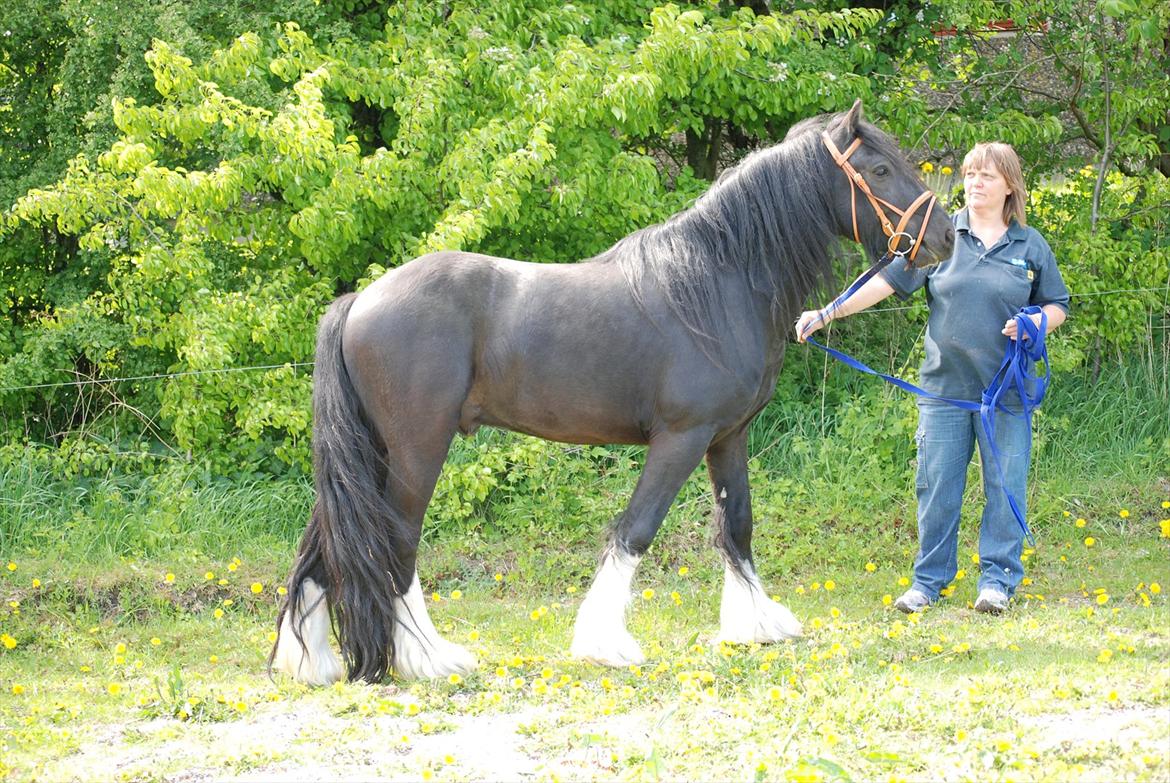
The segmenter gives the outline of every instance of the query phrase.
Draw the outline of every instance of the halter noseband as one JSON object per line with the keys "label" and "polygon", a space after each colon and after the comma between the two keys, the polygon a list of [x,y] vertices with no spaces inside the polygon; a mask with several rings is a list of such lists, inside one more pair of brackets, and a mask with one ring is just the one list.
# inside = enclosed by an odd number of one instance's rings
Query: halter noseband
{"label": "halter noseband", "polygon": [[[920,194],[905,211],[886,201],[875,196],[863,177],[847,160],[861,144],[863,139],[856,137],[843,154],[833,142],[827,131],[822,131],[822,140],[837,164],[847,176],[851,187],[851,201],[852,221],[855,241],[861,242],[857,225],[856,190],[860,189],[869,201],[888,239],[887,250],[891,255],[906,256],[913,261],[922,242],[934,206],[938,200],[929,188]],[[925,201],[928,205],[917,237],[913,237],[904,231],[910,219]],[[896,229],[883,210],[882,204],[901,217]],[[908,252],[897,250],[901,237],[905,237],[912,244]]]}

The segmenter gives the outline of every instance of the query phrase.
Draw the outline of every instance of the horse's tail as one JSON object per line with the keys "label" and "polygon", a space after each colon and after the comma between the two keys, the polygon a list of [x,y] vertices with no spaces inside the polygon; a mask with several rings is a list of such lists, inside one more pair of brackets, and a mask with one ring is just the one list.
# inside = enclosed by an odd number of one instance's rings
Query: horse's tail
{"label": "horse's tail", "polygon": [[[379,682],[394,663],[395,602],[409,589],[413,574],[409,528],[400,511],[391,503],[387,494],[387,449],[364,411],[345,365],[342,349],[344,326],[357,294],[346,294],[335,301],[319,322],[313,383],[313,442],[316,500],[277,619],[278,630],[285,614],[305,597],[302,585],[307,578],[321,583],[349,679]],[[304,649],[301,622],[291,623],[296,640]],[[291,617],[303,617],[310,608],[304,607]]]}

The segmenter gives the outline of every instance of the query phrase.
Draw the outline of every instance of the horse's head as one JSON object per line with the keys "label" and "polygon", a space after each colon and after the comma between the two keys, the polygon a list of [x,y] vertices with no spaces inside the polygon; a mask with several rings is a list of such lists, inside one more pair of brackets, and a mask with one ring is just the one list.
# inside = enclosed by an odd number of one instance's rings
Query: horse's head
{"label": "horse's head", "polygon": [[876,258],[889,250],[905,257],[916,266],[928,266],[945,260],[951,256],[955,236],[949,216],[922,181],[892,137],[862,119],[862,104],[858,99],[849,111],[830,117],[822,135],[825,165],[824,176],[830,184],[832,205],[841,233],[858,241]]}

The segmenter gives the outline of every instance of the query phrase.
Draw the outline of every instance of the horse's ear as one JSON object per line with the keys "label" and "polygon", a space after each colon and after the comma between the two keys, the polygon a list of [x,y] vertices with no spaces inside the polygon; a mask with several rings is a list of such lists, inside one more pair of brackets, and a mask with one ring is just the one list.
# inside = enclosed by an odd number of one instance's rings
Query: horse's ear
{"label": "horse's ear", "polygon": [[862,113],[862,100],[858,98],[844,117],[842,121],[842,125],[849,137],[858,135],[857,130],[863,118]]}

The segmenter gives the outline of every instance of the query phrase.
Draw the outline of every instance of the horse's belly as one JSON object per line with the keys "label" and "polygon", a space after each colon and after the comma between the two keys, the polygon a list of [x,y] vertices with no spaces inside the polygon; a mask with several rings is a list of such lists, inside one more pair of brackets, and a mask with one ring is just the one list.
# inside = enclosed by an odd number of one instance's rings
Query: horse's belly
{"label": "horse's belly", "polygon": [[465,434],[471,434],[481,425],[492,426],[555,441],[578,444],[609,444],[614,443],[633,444],[646,443],[647,436],[639,422],[608,412],[583,410],[579,408],[556,409],[543,405],[510,404],[499,401],[476,401],[474,393],[462,407],[459,429]]}

